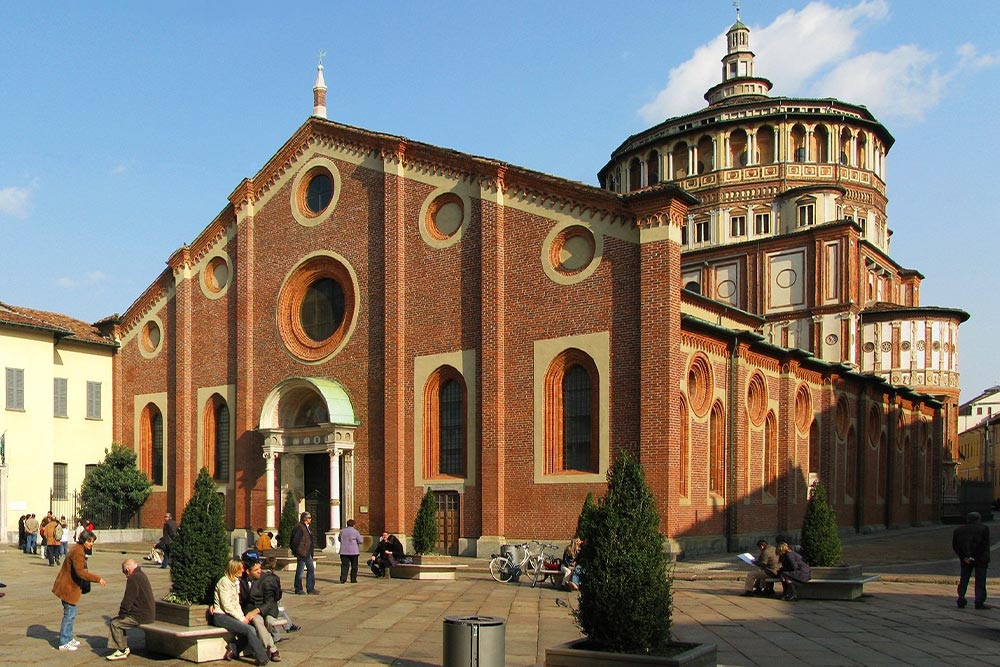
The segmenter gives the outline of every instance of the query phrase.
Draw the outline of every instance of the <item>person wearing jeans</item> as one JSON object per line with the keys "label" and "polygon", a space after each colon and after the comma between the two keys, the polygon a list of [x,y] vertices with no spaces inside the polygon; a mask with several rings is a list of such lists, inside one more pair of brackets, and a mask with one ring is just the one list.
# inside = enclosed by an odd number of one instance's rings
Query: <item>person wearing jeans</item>
{"label": "person wearing jeans", "polygon": [[[296,557],[297,561],[294,583],[294,594],[318,594],[319,592],[315,587],[315,569],[313,559],[313,548],[314,542],[310,527],[311,523],[311,513],[303,512],[300,516],[300,521],[293,530],[289,545],[292,552]],[[306,574],[305,591],[303,591],[302,578],[304,569]]]}
{"label": "person wearing jeans", "polygon": [[86,581],[87,587],[92,582],[105,586],[105,580],[99,576],[87,571],[86,550],[92,549],[96,537],[93,532],[85,530],[81,535],[80,543],[71,547],[62,565],[53,585],[52,592],[62,600],[63,616],[60,628],[59,651],[76,651],[80,643],[73,638],[74,621],[77,615],[77,605],[84,592],[80,585]]}
{"label": "person wearing jeans", "polygon": [[214,594],[214,603],[210,610],[213,625],[226,629],[233,633],[236,639],[236,646],[227,645],[224,657],[228,661],[238,656],[248,645],[258,665],[266,665],[270,659],[256,629],[248,623],[239,601],[239,579],[244,569],[241,561],[232,559],[228,563],[225,573],[216,584]]}

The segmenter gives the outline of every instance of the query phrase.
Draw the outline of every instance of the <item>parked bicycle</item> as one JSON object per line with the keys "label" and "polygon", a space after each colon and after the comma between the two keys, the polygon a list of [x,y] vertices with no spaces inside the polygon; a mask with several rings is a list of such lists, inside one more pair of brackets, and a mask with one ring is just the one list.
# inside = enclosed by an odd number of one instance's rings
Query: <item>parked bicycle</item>
{"label": "parked bicycle", "polygon": [[[532,588],[540,580],[550,575],[554,585],[557,585],[557,579],[554,574],[559,572],[559,559],[545,552],[550,549],[559,550],[558,545],[545,544],[537,541],[533,541],[511,546],[509,551],[498,554],[493,554],[489,569],[492,577],[499,582],[506,583],[517,579],[523,575],[530,576]],[[532,545],[537,545],[537,549],[532,549]],[[520,551],[521,557],[516,556]]]}

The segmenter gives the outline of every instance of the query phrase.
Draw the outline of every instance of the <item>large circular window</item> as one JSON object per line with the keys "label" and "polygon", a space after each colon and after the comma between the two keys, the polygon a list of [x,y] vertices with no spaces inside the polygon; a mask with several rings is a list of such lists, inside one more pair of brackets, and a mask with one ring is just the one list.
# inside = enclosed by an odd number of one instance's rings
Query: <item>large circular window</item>
{"label": "large circular window", "polygon": [[304,203],[307,210],[313,215],[317,215],[323,212],[333,199],[333,181],[329,174],[324,170],[315,170],[317,171],[307,178],[308,185],[306,186]]}
{"label": "large circular window", "polygon": [[328,255],[316,255],[302,261],[289,275],[282,288],[278,305],[278,325],[281,338],[287,349],[295,356],[306,361],[319,361],[337,352],[346,341],[356,319],[356,279],[345,263],[338,258]]}

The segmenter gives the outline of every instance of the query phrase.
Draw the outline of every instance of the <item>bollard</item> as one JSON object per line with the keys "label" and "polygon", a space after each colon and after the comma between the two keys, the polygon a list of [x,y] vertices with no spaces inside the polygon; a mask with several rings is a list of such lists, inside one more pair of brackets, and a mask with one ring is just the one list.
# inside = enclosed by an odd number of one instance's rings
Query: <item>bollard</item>
{"label": "bollard", "polygon": [[241,559],[242,554],[247,548],[247,538],[244,536],[233,537],[233,558],[237,560]]}
{"label": "bollard", "polygon": [[443,630],[443,667],[505,667],[505,619],[500,617],[484,616],[451,616],[445,618]]}

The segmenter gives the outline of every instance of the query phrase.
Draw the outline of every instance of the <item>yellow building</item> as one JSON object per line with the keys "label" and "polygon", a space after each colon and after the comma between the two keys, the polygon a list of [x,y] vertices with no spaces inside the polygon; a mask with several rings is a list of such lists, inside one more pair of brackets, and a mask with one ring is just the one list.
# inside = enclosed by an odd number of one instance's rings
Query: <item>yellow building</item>
{"label": "yellow building", "polygon": [[42,516],[50,509],[71,519],[74,492],[80,487],[88,465],[99,464],[112,441],[113,389],[112,358],[118,343],[103,334],[101,323],[93,325],[59,314],[0,304],[0,364],[4,369],[4,408],[0,413],[0,429],[3,445],[0,455],[0,537],[16,544],[19,517],[27,512]]}

